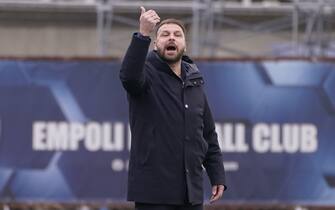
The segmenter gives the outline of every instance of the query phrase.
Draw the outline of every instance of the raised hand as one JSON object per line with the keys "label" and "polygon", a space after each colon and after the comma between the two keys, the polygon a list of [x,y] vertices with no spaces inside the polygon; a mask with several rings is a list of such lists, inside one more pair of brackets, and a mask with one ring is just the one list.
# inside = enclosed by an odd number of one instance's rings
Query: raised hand
{"label": "raised hand", "polygon": [[150,10],[146,11],[146,9],[142,6],[139,8],[141,9],[140,24],[140,33],[145,36],[150,36],[151,32],[153,32],[154,28],[155,28],[156,24],[160,22],[160,18],[154,10]]}

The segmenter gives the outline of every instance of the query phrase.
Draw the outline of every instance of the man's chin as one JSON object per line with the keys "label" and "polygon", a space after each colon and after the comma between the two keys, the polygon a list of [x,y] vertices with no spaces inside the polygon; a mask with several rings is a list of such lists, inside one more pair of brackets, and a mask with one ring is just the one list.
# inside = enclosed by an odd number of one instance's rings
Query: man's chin
{"label": "man's chin", "polygon": [[172,55],[174,56],[170,55],[166,55],[164,56],[166,60],[169,60],[173,61],[177,59],[177,55]]}
{"label": "man's chin", "polygon": [[178,62],[182,57],[183,53],[181,53],[178,51],[174,53],[171,53],[169,56],[168,53],[165,51],[163,51],[157,50],[158,54],[161,58],[162,59],[169,64],[172,64]]}
{"label": "man's chin", "polygon": [[164,57],[165,61],[169,63],[173,63],[177,62],[181,59],[181,55],[180,55],[177,53],[173,55],[169,55],[165,54]]}

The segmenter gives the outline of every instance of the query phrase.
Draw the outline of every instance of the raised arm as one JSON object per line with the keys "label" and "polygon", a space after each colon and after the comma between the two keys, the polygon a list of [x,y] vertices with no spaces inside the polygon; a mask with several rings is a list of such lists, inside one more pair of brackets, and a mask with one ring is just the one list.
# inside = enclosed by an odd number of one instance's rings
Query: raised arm
{"label": "raised arm", "polygon": [[150,36],[156,25],[160,20],[160,19],[156,12],[153,10],[146,11],[144,7],[141,7],[141,12],[139,28],[139,33],[135,33],[129,46],[121,65],[120,76],[121,81],[125,89],[131,94],[137,94],[141,93],[146,86],[147,82],[146,76],[144,72],[144,67],[145,61],[148,51],[149,46],[151,41]]}

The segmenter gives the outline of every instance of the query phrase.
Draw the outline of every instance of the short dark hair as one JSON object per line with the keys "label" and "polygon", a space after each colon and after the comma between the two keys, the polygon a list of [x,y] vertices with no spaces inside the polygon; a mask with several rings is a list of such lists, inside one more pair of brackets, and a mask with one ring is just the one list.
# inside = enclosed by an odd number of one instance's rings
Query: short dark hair
{"label": "short dark hair", "polygon": [[185,26],[183,22],[179,20],[171,18],[167,18],[169,19],[166,19],[160,22],[156,29],[155,33],[157,37],[157,34],[160,27],[166,24],[175,24],[181,27],[184,34],[186,33],[186,31]]}

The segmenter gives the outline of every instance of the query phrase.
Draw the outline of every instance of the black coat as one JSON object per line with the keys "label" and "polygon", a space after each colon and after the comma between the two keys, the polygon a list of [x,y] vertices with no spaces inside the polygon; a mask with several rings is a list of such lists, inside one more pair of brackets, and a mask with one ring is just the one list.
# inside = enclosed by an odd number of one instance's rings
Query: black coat
{"label": "black coat", "polygon": [[124,87],[128,93],[130,125],[132,136],[132,142],[130,155],[128,185],[128,200],[137,202],[167,204],[183,204],[187,202],[194,204],[199,204],[203,202],[203,166],[205,167],[212,185],[225,183],[225,178],[221,152],[219,147],[213,119],[203,89],[204,81],[198,69],[188,57],[184,56],[182,63],[182,79],[175,75],[168,65],[158,55],[155,51],[151,51],[147,57],[150,39],[146,39],[135,33],[122,63],[120,74],[120,78]]}

